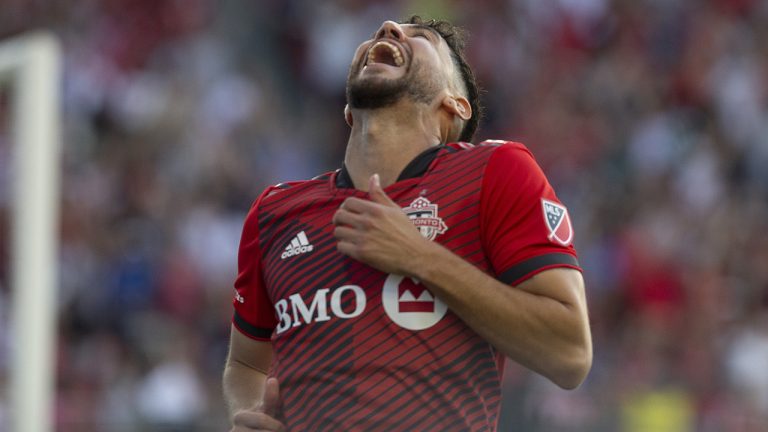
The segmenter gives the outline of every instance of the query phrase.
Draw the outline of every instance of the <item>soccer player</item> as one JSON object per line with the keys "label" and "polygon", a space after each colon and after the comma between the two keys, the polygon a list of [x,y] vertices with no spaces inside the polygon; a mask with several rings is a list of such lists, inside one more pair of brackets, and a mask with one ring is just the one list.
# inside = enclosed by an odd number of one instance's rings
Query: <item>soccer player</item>
{"label": "soccer player", "polygon": [[495,431],[499,412],[501,374],[505,356],[571,390],[582,382],[591,366],[592,350],[583,281],[572,243],[571,219],[529,151],[520,143],[489,141],[476,146],[469,144],[479,121],[478,88],[462,54],[463,42],[457,29],[445,22],[423,21],[416,16],[403,24],[387,21],[357,49],[349,71],[345,116],[351,131],[342,169],[310,180],[286,183],[265,189],[246,218],[240,246],[230,350],[224,374],[224,390],[235,431]]}

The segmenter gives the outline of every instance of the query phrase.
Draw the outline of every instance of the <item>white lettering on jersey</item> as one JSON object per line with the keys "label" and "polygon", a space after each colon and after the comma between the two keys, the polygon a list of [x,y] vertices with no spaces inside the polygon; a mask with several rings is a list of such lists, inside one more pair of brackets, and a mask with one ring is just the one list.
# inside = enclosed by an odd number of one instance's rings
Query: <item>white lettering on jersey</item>
{"label": "white lettering on jersey", "polygon": [[[307,324],[314,321],[327,321],[331,319],[327,313],[327,306],[326,295],[329,289],[319,289],[315,295],[308,309],[299,294],[294,294],[289,297],[293,313],[293,327],[297,327],[301,325],[298,315],[299,313],[303,319],[303,322]],[[317,312],[317,317],[313,319],[316,310]]]}
{"label": "white lettering on jersey", "polygon": [[[329,321],[332,315],[339,318],[346,319],[354,318],[362,314],[366,307],[367,299],[363,289],[356,285],[345,285],[334,290],[331,295],[329,303],[327,294],[331,290],[326,288],[318,290],[314,295],[309,305],[303,300],[300,294],[293,294],[287,299],[281,299],[275,305],[275,310],[279,320],[276,330],[277,334],[283,333],[290,328],[318,322]],[[347,291],[353,295],[351,311],[345,311],[342,305],[342,298]],[[327,311],[329,304],[331,315]]]}
{"label": "white lettering on jersey", "polygon": [[[281,334],[289,329],[320,322],[330,321],[332,318],[351,319],[362,315],[367,306],[367,297],[365,291],[359,285],[345,285],[332,290],[327,288],[317,290],[308,302],[298,293],[290,295],[287,299],[282,299],[275,303],[275,310],[279,321],[276,330],[276,334]],[[436,297],[424,286],[418,280],[390,274],[382,287],[382,306],[386,315],[398,326],[415,331],[424,330],[438,324],[446,314],[448,309],[446,304]],[[348,301],[347,305],[342,304],[343,297]]]}
{"label": "white lettering on jersey", "polygon": [[[353,318],[362,314],[366,306],[367,300],[365,293],[361,287],[354,285],[345,285],[335,290],[331,297],[331,309],[335,316],[346,319]],[[351,290],[354,294],[355,298],[355,307],[353,311],[347,314],[342,308],[341,301],[342,294],[347,290]]]}

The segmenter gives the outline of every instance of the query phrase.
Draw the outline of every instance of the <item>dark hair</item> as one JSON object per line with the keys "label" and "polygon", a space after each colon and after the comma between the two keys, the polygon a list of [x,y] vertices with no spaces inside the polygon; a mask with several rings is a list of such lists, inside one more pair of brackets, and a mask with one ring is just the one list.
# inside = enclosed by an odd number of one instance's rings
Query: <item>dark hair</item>
{"label": "dark hair", "polygon": [[474,75],[464,56],[464,50],[466,43],[466,31],[459,27],[455,26],[448,21],[431,19],[426,21],[417,15],[414,15],[400,24],[414,24],[428,27],[440,34],[447,44],[451,51],[453,61],[459,72],[465,88],[472,112],[472,116],[465,124],[460,134],[459,141],[470,142],[476,131],[483,113],[483,108],[480,103],[480,89],[477,83]]}

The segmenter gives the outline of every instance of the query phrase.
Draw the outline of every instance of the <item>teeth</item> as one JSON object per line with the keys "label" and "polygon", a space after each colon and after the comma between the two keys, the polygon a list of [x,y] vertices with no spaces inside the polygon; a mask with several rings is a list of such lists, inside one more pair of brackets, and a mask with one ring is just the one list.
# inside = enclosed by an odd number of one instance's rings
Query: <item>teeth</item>
{"label": "teeth", "polygon": [[402,54],[397,46],[385,41],[379,41],[372,46],[368,53],[368,63],[374,63],[378,61],[376,54],[377,48],[380,46],[386,47],[391,53],[394,60],[396,66],[401,66],[404,64],[404,60]]}

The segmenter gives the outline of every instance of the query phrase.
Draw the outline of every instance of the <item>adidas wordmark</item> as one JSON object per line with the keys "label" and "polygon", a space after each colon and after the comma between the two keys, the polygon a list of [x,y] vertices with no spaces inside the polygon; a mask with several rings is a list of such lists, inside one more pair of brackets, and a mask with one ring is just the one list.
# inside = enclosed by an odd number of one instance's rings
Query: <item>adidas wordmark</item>
{"label": "adidas wordmark", "polygon": [[310,244],[304,230],[295,235],[288,246],[286,246],[285,251],[281,254],[281,259],[285,259],[297,255],[310,252],[313,250],[313,245]]}

